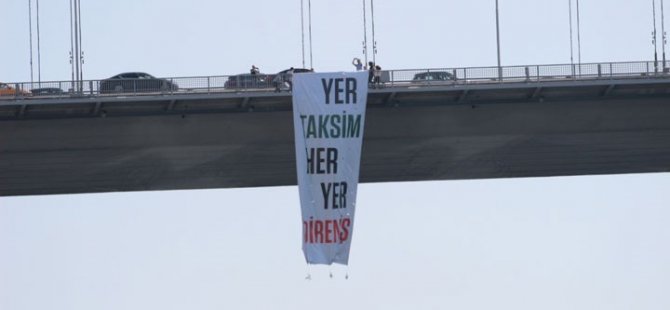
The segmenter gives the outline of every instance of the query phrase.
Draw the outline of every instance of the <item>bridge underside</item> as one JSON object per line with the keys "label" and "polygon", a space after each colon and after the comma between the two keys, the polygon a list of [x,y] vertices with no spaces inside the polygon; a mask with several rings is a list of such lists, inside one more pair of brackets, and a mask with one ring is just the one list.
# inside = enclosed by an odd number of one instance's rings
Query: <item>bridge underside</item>
{"label": "bridge underside", "polygon": [[[375,182],[530,177],[657,172],[670,172],[670,84],[664,82],[651,85],[592,85],[588,87],[564,86],[475,89],[378,90],[370,94],[362,158],[361,182]],[[239,94],[227,97],[198,98],[162,97],[117,103],[112,100],[82,100],[63,105],[47,102],[26,106],[20,102],[0,107],[0,196],[25,195],[295,185],[296,181],[292,118],[289,95],[259,95]]]}

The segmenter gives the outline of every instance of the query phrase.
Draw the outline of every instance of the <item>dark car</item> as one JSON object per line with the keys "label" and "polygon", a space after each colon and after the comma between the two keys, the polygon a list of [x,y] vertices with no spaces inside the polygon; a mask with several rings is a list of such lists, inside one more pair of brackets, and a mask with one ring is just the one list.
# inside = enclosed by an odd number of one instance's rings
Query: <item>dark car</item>
{"label": "dark car", "polygon": [[178,85],[165,79],[155,77],[149,74],[140,72],[130,72],[116,75],[110,78],[100,81],[100,93],[124,93],[147,92],[174,91],[178,90]]}
{"label": "dark car", "polygon": [[[288,75],[289,77],[289,71],[291,70],[290,68],[281,71],[274,75],[270,76],[269,77],[272,82],[273,86],[277,90],[281,88],[285,87],[285,82],[289,81]],[[300,68],[294,68],[292,69],[294,74],[303,73],[314,72],[314,70],[312,69]]]}
{"label": "dark car", "polygon": [[[285,81],[288,74],[288,72],[292,69],[286,69],[279,72],[273,76],[272,77],[273,81],[275,79],[280,79]],[[293,68],[293,73],[295,74],[299,73],[314,72],[312,69],[300,68]]]}
{"label": "dark car", "polygon": [[233,76],[228,77],[228,78],[224,84],[224,88],[231,89],[250,89],[269,88],[272,86],[270,76],[266,74],[259,73],[255,74],[240,74]]}
{"label": "dark car", "polygon": [[63,94],[63,90],[59,88],[55,87],[44,87],[42,88],[35,88],[31,90],[32,94],[35,96],[54,96],[61,95]]}
{"label": "dark car", "polygon": [[412,83],[427,84],[437,83],[449,81],[454,81],[455,79],[453,74],[449,72],[443,71],[432,71],[428,72],[424,72],[415,74]]}

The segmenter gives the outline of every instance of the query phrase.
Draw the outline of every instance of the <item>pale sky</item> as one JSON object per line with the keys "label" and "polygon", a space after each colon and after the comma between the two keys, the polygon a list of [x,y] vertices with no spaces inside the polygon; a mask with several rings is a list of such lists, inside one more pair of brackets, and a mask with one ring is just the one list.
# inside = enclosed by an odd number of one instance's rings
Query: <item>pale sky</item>
{"label": "pale sky", "polygon": [[[235,74],[248,71],[252,64],[259,66],[262,72],[273,73],[292,66],[301,67],[300,0],[213,1],[209,0],[175,1],[141,0],[88,1],[82,2],[82,23],[85,79],[103,79],[126,71],[145,71],[156,76],[171,77]],[[375,2],[375,28],[378,50],[377,59],[384,69],[402,69],[496,65],[495,22],[494,1],[385,0]],[[502,65],[570,63],[570,42],[567,0],[500,0]],[[651,2],[647,1],[619,0],[581,0],[580,5],[582,62],[637,61],[653,59]],[[312,0],[313,67],[320,72],[350,70],[352,57],[362,57],[363,25],[361,0]],[[69,0],[42,0],[40,10],[42,80],[70,80]],[[27,0],[3,0],[0,28],[4,30],[0,50],[0,81],[15,82],[30,80]],[[37,80],[37,61],[35,52],[34,67]]]}
{"label": "pale sky", "polygon": [[[0,197],[0,310],[175,309],[544,309],[646,309],[670,309],[670,213],[668,193],[670,173],[636,175],[364,184],[360,185],[349,267],[306,267],[301,249],[301,221],[297,187],[18,197]],[[246,72],[253,63],[269,74],[293,66],[301,66],[300,1],[288,1],[92,1],[82,0],[86,79],[102,79],[126,71],[143,71],[159,76],[225,75]],[[375,2],[377,59],[384,69],[483,66],[496,65],[494,1],[383,0]],[[568,1],[500,0],[502,65],[570,63]],[[581,0],[582,62],[636,61],[653,59],[651,2],[635,0]],[[350,59],[362,56],[362,6],[360,1],[312,0],[314,69],[321,72],[353,69]],[[0,46],[0,82],[30,81],[27,1],[3,0],[0,22],[3,36]],[[42,80],[69,80],[68,0],[41,1]]]}

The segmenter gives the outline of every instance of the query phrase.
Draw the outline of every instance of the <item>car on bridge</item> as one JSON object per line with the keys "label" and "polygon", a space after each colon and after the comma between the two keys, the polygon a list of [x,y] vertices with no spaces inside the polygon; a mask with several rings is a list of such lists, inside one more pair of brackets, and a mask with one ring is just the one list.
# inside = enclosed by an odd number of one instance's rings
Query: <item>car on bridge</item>
{"label": "car on bridge", "polygon": [[228,77],[228,78],[224,84],[224,88],[229,89],[259,89],[270,88],[272,79],[269,75],[261,73],[253,74],[247,73],[245,74],[240,74]]}
{"label": "car on bridge", "polygon": [[129,72],[119,74],[104,80],[100,81],[99,88],[100,93],[126,93],[149,92],[178,91],[178,85],[166,79],[161,78],[157,78],[149,74],[141,72]]}
{"label": "car on bridge", "polygon": [[65,92],[60,88],[54,87],[44,87],[42,88],[35,88],[31,90],[33,96],[54,96],[61,95]]}
{"label": "car on bridge", "polygon": [[417,84],[424,84],[428,85],[435,84],[441,84],[447,82],[451,82],[456,80],[454,76],[451,72],[441,71],[429,71],[415,74],[412,80],[412,83]]}
{"label": "car on bridge", "polygon": [[5,83],[0,83],[0,96],[27,96],[31,95],[31,93],[27,91],[25,91],[21,89],[17,89]]}
{"label": "car on bridge", "polygon": [[290,81],[289,74],[290,71],[293,70],[293,74],[314,72],[314,69],[300,68],[290,68],[281,71],[274,75],[269,76],[270,80],[275,88],[276,89],[284,89],[288,87],[286,83]]}

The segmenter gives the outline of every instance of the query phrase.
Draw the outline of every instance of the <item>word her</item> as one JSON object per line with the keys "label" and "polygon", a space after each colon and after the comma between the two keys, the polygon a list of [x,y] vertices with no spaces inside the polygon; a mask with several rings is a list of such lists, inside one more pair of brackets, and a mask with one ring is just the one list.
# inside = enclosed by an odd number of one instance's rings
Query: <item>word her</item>
{"label": "word her", "polygon": [[310,148],[307,152],[307,174],[336,174],[337,172],[338,148]]}

